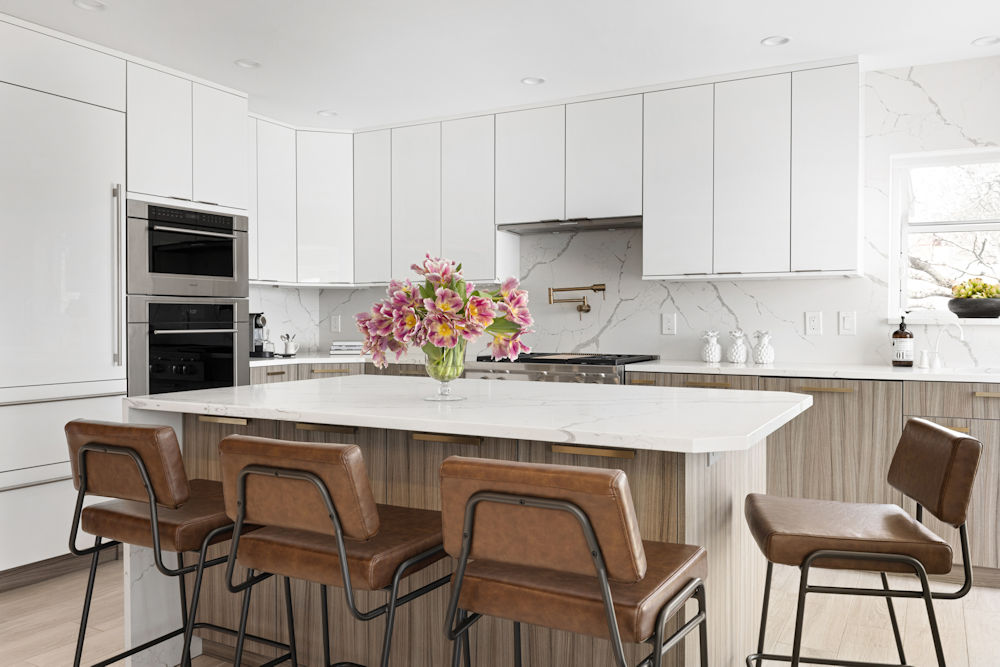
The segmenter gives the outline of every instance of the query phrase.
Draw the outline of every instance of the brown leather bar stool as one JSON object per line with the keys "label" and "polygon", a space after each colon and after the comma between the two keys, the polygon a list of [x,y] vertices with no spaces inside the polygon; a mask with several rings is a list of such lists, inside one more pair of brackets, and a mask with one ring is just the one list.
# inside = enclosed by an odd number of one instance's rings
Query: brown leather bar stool
{"label": "brown leather bar stool", "polygon": [[[663,655],[693,629],[699,628],[701,666],[708,666],[704,579],[707,572],[707,554],[702,547],[641,540],[627,477],[623,471],[569,466],[522,463],[450,456],[440,468],[445,550],[459,560],[446,621],[446,635],[454,641],[453,665],[458,665],[460,650],[468,651],[469,628],[484,614],[514,621],[514,665],[521,666],[520,623],[526,623],[610,639],[616,666],[626,667],[623,642],[652,644],[653,650],[639,665],[660,667]],[[664,638],[666,622],[693,596],[698,602],[698,613],[669,638]]]}
{"label": "brown leather bar stool", "polygon": [[[982,449],[980,441],[922,419],[911,419],[906,425],[890,465],[887,483],[918,503],[915,519],[897,505],[852,503],[751,494],[745,500],[745,516],[754,537],[768,561],[760,631],[757,652],[747,657],[747,667],[769,660],[806,664],[881,667],[888,664],[830,659],[801,657],[804,606],[807,593],[885,597],[901,665],[907,665],[892,598],[922,598],[925,602],[939,667],[944,667],[945,662],[933,604],[933,599],[959,599],[972,589],[972,577],[966,515]],[[792,656],[763,654],[773,563],[798,566],[801,570]],[[953,554],[950,545],[922,524],[923,509],[959,530],[965,579],[961,588],[954,592],[931,592],[926,574],[947,574],[952,570]],[[809,571],[813,567],[881,572],[882,589],[817,586],[808,584]],[[921,591],[891,590],[885,572],[914,573],[920,581]]]}
{"label": "brown leather bar stool", "polygon": [[[404,595],[398,595],[401,580],[443,558],[440,512],[375,503],[360,448],[356,445],[302,443],[236,435],[225,438],[220,445],[226,511],[236,522],[237,531],[229,561],[227,579],[231,591],[245,590],[272,575],[283,575],[293,665],[296,661],[289,577],[320,583],[325,666],[330,664],[327,586],[342,586],[352,616],[364,622],[387,616],[380,665],[388,665],[396,608],[448,583],[450,574]],[[355,604],[354,589],[370,591],[385,590],[389,595],[386,603],[368,611],[360,611]],[[235,562],[249,569],[247,579],[239,584],[231,583]],[[239,529],[247,522],[263,527],[240,537]],[[245,628],[249,598],[245,597],[240,632]],[[242,637],[237,644],[237,665],[242,655]]]}
{"label": "brown leather bar stool", "polygon": [[[69,543],[70,551],[76,555],[91,555],[92,559],[73,666],[80,664],[100,552],[124,543],[152,548],[157,569],[166,576],[178,577],[181,607],[182,627],[98,663],[95,667],[111,664],[183,633],[182,665],[190,665],[190,645],[194,629],[207,628],[236,636],[237,630],[195,621],[204,569],[227,562],[227,556],[206,560],[207,549],[211,544],[229,539],[234,529],[234,523],[226,516],[221,483],[202,479],[188,480],[176,435],[171,427],[138,425],[75,420],[65,426],[74,482],[78,492]],[[96,538],[93,547],[80,549],[75,545],[79,527]],[[189,611],[184,575],[194,572],[196,577]],[[177,553],[177,568],[169,568],[163,562],[163,550]],[[86,495],[115,498],[83,508]],[[197,564],[184,565],[183,553],[191,551],[198,552]],[[265,638],[253,637],[277,648],[287,648],[282,644]]]}

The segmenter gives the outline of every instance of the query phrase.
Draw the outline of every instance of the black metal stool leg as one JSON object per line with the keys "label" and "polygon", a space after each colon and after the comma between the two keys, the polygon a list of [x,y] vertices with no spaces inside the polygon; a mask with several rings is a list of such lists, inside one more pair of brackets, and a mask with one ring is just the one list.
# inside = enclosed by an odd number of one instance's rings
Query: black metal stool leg
{"label": "black metal stool leg", "polygon": [[[177,575],[178,580],[181,608],[182,626],[187,628],[189,619],[188,614],[188,604],[186,592],[186,584],[184,575]],[[184,566],[184,556],[183,552],[177,552],[177,566],[180,571]]]}
{"label": "black metal stool leg", "polygon": [[323,645],[324,667],[329,667],[331,660],[330,638],[329,631],[329,619],[328,604],[327,585],[320,585],[321,597],[321,620],[323,628]]}
{"label": "black metal stool leg", "polygon": [[297,654],[294,630],[294,623],[290,582],[289,577],[284,577],[284,586],[286,613],[287,621],[290,657],[292,666],[297,667]]}
{"label": "black metal stool leg", "polygon": [[[465,631],[453,641],[452,659],[451,663],[452,667],[460,667],[463,648],[463,644],[468,634],[468,630]],[[459,626],[465,619],[466,615],[463,609],[458,609],[456,617]]]}
{"label": "black metal stool leg", "polygon": [[196,570],[190,610],[185,628],[183,650],[181,663],[181,667],[189,667],[191,659],[191,645],[196,618],[204,572],[208,546],[206,537],[206,543],[203,545],[199,555],[198,565]]}
{"label": "black metal stool leg", "polygon": [[[246,627],[250,603],[250,598],[253,586],[248,586],[244,593],[243,601],[234,659],[234,665],[241,665],[246,633]],[[253,579],[253,569],[248,571],[248,579]]]}
{"label": "black metal stool leg", "polygon": [[514,638],[514,663],[515,667],[522,667],[521,629],[521,624],[518,622],[514,622],[513,626]]}
{"label": "black metal stool leg", "polygon": [[[766,572],[765,585],[757,650],[757,654],[763,654],[764,650],[767,619],[772,582],[773,570],[773,563],[768,561]],[[756,667],[760,667],[762,660],[759,658],[756,659]]]}
{"label": "black metal stool leg", "polygon": [[[81,621],[79,629],[73,667],[79,667],[81,660],[86,630],[96,577],[96,573],[100,555],[100,549],[93,552]],[[95,548],[99,546],[101,542],[101,538],[97,537],[95,541]]]}
{"label": "black metal stool leg", "polygon": [[[900,665],[906,665],[906,661],[904,648],[899,629],[893,601],[892,597],[886,596],[886,600],[897,649],[900,661]],[[890,589],[886,574],[885,572],[881,572],[881,579],[884,590],[889,591]]]}
{"label": "black metal stool leg", "polygon": [[809,564],[802,565],[798,598],[795,627],[791,660],[791,667],[799,667],[800,663],[801,644],[802,638],[804,612],[806,596],[808,589],[808,582]]}
{"label": "black metal stool leg", "polygon": [[946,663],[935,614],[932,595],[925,571],[919,567],[917,574],[920,580],[922,588],[923,596],[927,610],[929,622],[937,659],[939,667],[946,667]]}
{"label": "black metal stool leg", "polygon": [[[700,667],[708,667],[708,645],[707,622],[707,617],[699,624],[699,630]],[[695,593],[700,612],[707,615],[706,604],[706,594],[705,587],[701,586]]]}

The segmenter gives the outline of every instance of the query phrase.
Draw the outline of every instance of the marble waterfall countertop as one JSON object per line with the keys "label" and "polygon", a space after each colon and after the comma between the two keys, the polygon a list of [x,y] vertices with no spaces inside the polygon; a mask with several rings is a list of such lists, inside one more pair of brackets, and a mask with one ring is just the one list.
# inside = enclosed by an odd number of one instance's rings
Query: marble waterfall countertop
{"label": "marble waterfall countertop", "polygon": [[126,398],[125,405],[131,409],[317,423],[639,449],[692,453],[747,450],[812,405],[811,396],[793,393],[542,382],[506,382],[493,380],[461,379],[453,382],[453,394],[468,397],[463,401],[433,402],[422,399],[436,392],[438,383],[428,378],[389,376],[360,375],[307,381],[212,389]]}
{"label": "marble waterfall countertop", "polygon": [[655,360],[626,366],[627,372],[739,375],[839,379],[874,380],[902,380],[919,381],[1000,383],[1000,368],[943,368],[934,370],[911,368],[897,368],[886,365],[862,364],[833,364],[790,362],[765,365],[721,363],[712,364],[696,361],[674,360]]}

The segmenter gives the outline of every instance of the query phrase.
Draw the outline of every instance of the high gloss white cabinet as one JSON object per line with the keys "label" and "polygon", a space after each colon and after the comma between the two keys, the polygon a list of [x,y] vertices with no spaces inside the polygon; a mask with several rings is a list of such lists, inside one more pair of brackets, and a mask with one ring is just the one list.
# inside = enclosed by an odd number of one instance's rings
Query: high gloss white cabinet
{"label": "high gloss white cabinet", "polygon": [[125,379],[124,364],[114,356],[122,350],[122,326],[121,275],[115,251],[121,244],[123,201],[114,197],[113,187],[125,178],[125,117],[123,113],[0,82],[0,197],[4,235],[0,248],[0,283],[3,287],[3,308],[17,322],[4,339],[0,365],[0,387],[78,383]]}
{"label": "high gloss white cabinet", "polygon": [[564,105],[496,114],[496,183],[496,220],[498,224],[565,219],[566,131]]}
{"label": "high gloss white cabinet", "polygon": [[354,278],[353,211],[353,139],[351,134],[300,131],[296,133],[297,149],[297,211],[298,283],[352,283]]}
{"label": "high gloss white cabinet", "polygon": [[391,276],[391,130],[381,130],[354,134],[354,255],[356,283],[387,283]]}
{"label": "high gloss white cabinet", "polygon": [[128,191],[187,200],[192,200],[192,81],[130,62],[127,66],[127,117]]}
{"label": "high gloss white cabinet", "polygon": [[257,169],[257,118],[248,117],[245,122],[245,143],[247,159],[246,172],[248,200],[247,204],[248,232],[248,269],[249,279],[254,280],[259,278],[258,262],[257,187],[258,178]]}
{"label": "high gloss white cabinet", "polygon": [[642,190],[643,146],[643,95],[626,96],[566,105],[565,120],[566,145],[565,150],[565,215],[567,219],[584,218],[599,218],[641,215],[643,211]]}
{"label": "high gloss white cabinet", "polygon": [[859,222],[860,77],[857,64],[793,72],[792,79],[791,271],[856,270],[860,267]]}
{"label": "high gloss white cabinet", "polygon": [[297,256],[296,213],[296,147],[295,130],[258,119],[257,128],[257,214],[258,258],[258,276],[260,280],[283,282],[297,282],[296,260]]}
{"label": "high gloss white cabinet", "polygon": [[194,82],[192,111],[193,181],[193,200],[241,209],[247,208],[247,188],[246,173],[247,151],[245,136],[245,120],[247,116],[247,98]]}
{"label": "high gloss white cabinet", "polygon": [[790,270],[790,226],[791,74],[778,74],[715,84],[715,158],[714,273],[755,273],[786,272]]}
{"label": "high gloss white cabinet", "polygon": [[713,127],[714,85],[708,84],[646,94],[644,102],[643,223],[643,275],[647,277],[686,274],[711,274],[713,270],[713,175],[714,131]]}
{"label": "high gloss white cabinet", "polygon": [[435,257],[441,255],[441,123],[432,123],[392,129],[391,171],[392,175],[391,194],[392,201],[391,218],[392,257],[391,262],[392,277],[404,277],[411,273],[411,264],[420,262],[427,253]]}

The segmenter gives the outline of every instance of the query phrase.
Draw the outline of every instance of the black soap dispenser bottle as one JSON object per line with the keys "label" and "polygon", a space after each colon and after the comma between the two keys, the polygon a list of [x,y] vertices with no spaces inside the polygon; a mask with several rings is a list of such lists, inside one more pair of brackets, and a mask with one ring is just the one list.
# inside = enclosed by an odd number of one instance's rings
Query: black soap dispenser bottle
{"label": "black soap dispenser bottle", "polygon": [[905,314],[901,319],[898,329],[892,332],[892,365],[895,367],[913,367],[915,345],[914,334],[906,328]]}

